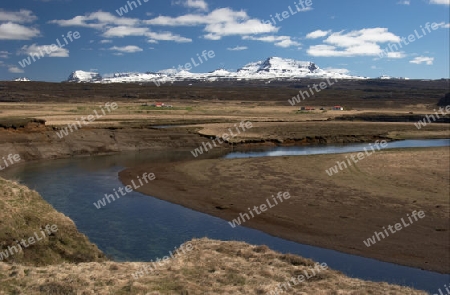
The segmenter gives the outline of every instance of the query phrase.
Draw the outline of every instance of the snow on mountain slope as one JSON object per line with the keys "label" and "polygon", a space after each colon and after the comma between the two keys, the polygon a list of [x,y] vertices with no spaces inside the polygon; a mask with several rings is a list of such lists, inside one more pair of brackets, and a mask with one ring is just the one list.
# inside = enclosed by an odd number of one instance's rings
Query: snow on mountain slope
{"label": "snow on mountain slope", "polygon": [[184,70],[169,69],[159,71],[155,73],[148,72],[146,73],[118,73],[108,76],[102,78],[99,74],[90,72],[76,71],[70,75],[68,81],[73,82],[108,83],[141,82],[149,82],[162,83],[191,80],[206,81],[229,80],[268,80],[277,79],[286,80],[306,78],[326,78],[349,79],[365,79],[362,77],[347,75],[346,71],[320,69],[315,63],[277,57],[272,57],[263,61],[253,62],[246,65],[234,72],[221,69],[216,70],[209,73],[194,73]]}
{"label": "snow on mountain slope", "polygon": [[20,77],[13,80],[14,81],[26,82],[30,81],[28,78],[24,77]]}
{"label": "snow on mountain slope", "polygon": [[285,77],[297,77],[306,76],[310,74],[315,73],[318,69],[314,63],[310,62],[296,61],[297,60],[278,58],[280,57],[273,57],[265,60],[254,63],[250,63],[238,70],[238,75],[243,77],[248,76],[252,76],[257,75],[260,77],[267,76],[268,78]]}
{"label": "snow on mountain slope", "polygon": [[67,81],[72,82],[95,82],[100,81],[103,79],[102,78],[98,73],[92,72],[87,72],[78,70],[78,71],[73,72],[69,77]]}

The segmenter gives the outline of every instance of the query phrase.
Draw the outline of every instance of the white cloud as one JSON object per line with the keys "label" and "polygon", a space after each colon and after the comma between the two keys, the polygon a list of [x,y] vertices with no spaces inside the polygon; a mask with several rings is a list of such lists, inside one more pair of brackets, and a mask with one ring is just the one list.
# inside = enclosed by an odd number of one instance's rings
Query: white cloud
{"label": "white cloud", "polygon": [[278,32],[279,28],[274,27],[272,24],[273,23],[265,23],[261,22],[261,23],[253,28],[251,33],[257,35],[257,34],[272,33]]}
{"label": "white cloud", "polygon": [[58,25],[63,27],[74,26],[84,27],[96,29],[104,29],[111,26],[134,26],[139,24],[139,19],[132,18],[118,17],[108,12],[98,11],[82,16],[75,16],[74,18],[67,20],[53,20],[49,21],[49,23]]}
{"label": "white cloud", "polygon": [[210,34],[212,33],[204,35],[204,37],[205,39],[214,41],[221,40],[222,38],[222,36],[214,34]]}
{"label": "white cloud", "polygon": [[425,63],[427,65],[433,65],[434,59],[435,58],[431,57],[420,56],[415,58],[409,62],[415,64],[420,64]]}
{"label": "white cloud", "polygon": [[399,42],[401,38],[387,31],[389,30],[385,28],[368,28],[366,29],[362,29],[358,31],[352,31],[348,33],[344,34],[341,32],[331,34],[325,41],[327,43],[339,46],[350,46],[359,45],[363,42],[383,43],[390,42]]}
{"label": "white cloud", "polygon": [[397,36],[390,32],[385,28],[368,28],[346,33],[342,31],[333,33],[322,42],[326,44],[316,45],[312,45],[307,51],[308,54],[312,56],[335,57],[371,56],[379,55],[382,51],[380,47],[379,43],[384,43],[391,42],[396,43],[401,40],[399,36]]}
{"label": "white cloud", "polygon": [[327,31],[317,30],[312,32],[308,34],[307,34],[306,38],[309,39],[314,39],[323,37],[327,36],[330,32],[331,31]]}
{"label": "white cloud", "polygon": [[20,67],[14,66],[9,66],[8,71],[11,73],[24,73],[24,70],[19,68]]}
{"label": "white cloud", "polygon": [[43,57],[69,57],[69,50],[64,48],[60,48],[60,47],[54,44],[52,45],[41,45],[33,44],[29,46],[27,45],[23,46],[18,52],[17,54],[20,55],[35,55]]}
{"label": "white cloud", "polygon": [[152,25],[180,27],[197,26],[204,26],[205,33],[204,38],[211,40],[220,40],[222,37],[229,36],[249,35],[267,33],[273,33],[278,32],[279,28],[274,27],[272,24],[263,24],[260,19],[252,18],[244,11],[235,11],[229,8],[219,8],[207,14],[188,14],[176,17],[161,16],[145,21],[146,24]]}
{"label": "white cloud", "polygon": [[102,31],[102,36],[106,38],[121,38],[131,36],[139,36],[146,37],[153,40],[160,41],[172,41],[180,43],[192,42],[192,39],[187,38],[168,32],[153,32],[147,27],[143,27],[144,22],[138,19],[117,17],[107,12],[98,11],[98,12],[88,14],[85,16],[77,16],[68,20],[53,20],[49,22],[61,26],[76,26],[85,27]]}
{"label": "white cloud", "polygon": [[37,29],[33,28],[29,28],[22,25],[9,22],[2,24],[0,24],[0,40],[29,40],[33,38],[38,36],[41,32]]}
{"label": "white cloud", "polygon": [[7,11],[0,8],[0,40],[29,40],[35,37],[39,36],[40,32],[37,28],[29,27],[22,25],[22,24],[34,22],[37,18],[32,11],[28,10],[22,9],[18,11]]}
{"label": "white cloud", "polygon": [[148,28],[140,27],[136,27],[118,26],[106,30],[103,34],[103,36],[109,38],[118,37],[137,36],[141,36],[148,37],[152,42],[163,41],[172,41],[182,43],[192,42],[192,39],[187,38],[177,35],[175,35],[170,32],[153,32]]}
{"label": "white cloud", "polygon": [[107,38],[117,37],[136,36],[145,36],[145,34],[150,31],[149,30],[148,28],[139,27],[121,26],[118,26],[107,29],[103,34],[103,36]]}
{"label": "white cloud", "polygon": [[[117,51],[120,53],[131,53],[142,52],[143,50],[143,49],[137,46],[133,45],[127,45],[129,46],[117,47],[119,46],[114,46],[108,49],[113,51]],[[120,55],[118,54],[117,54],[115,55]]]}
{"label": "white cloud", "polygon": [[275,45],[276,46],[285,48],[293,46],[302,46],[300,45],[302,44],[292,40],[290,36],[263,36],[259,37],[249,36],[243,36],[243,40],[263,41],[262,42],[274,43]]}
{"label": "white cloud", "polygon": [[9,58],[9,55],[12,54],[7,51],[0,51],[0,58],[6,58],[4,59]]}
{"label": "white cloud", "polygon": [[406,53],[402,51],[400,52],[401,51],[396,52],[398,51],[391,51],[393,52],[388,52],[386,56],[389,58],[395,59],[399,59],[404,58],[406,57]]}
{"label": "white cloud", "polygon": [[397,3],[397,4],[406,5],[410,5],[410,0],[402,0],[398,2]]}
{"label": "white cloud", "polygon": [[241,51],[246,50],[249,48],[246,46],[238,46],[231,48],[227,48],[227,50],[232,51]]}
{"label": "white cloud", "polygon": [[325,68],[324,70],[330,72],[344,74],[348,74],[351,72],[347,69],[343,68],[335,68],[327,67],[329,68]]}
{"label": "white cloud", "polygon": [[275,43],[275,46],[286,48],[293,46],[298,46],[300,50],[301,43],[299,43],[295,41],[291,40],[291,38],[290,37],[286,36],[281,36],[283,37],[289,37],[280,41]]}
{"label": "white cloud", "polygon": [[2,9],[0,9],[0,22],[4,22],[23,23],[29,23],[33,22],[38,19],[37,18],[33,13],[32,11],[28,10],[21,9],[20,11],[16,12],[10,11],[6,11]]}
{"label": "white cloud", "polygon": [[441,28],[448,28],[446,29],[450,28],[450,23],[441,22],[441,23],[436,24]]}
{"label": "white cloud", "polygon": [[180,4],[186,7],[197,9],[205,11],[209,10],[208,9],[208,4],[203,0],[184,0],[180,1],[173,2],[176,4]]}
{"label": "white cloud", "polygon": [[446,5],[450,5],[450,0],[430,0],[430,2],[428,3],[433,4]]}
{"label": "white cloud", "polygon": [[170,32],[149,32],[144,35],[149,38],[150,38],[150,41],[173,41],[179,43],[187,43],[192,42],[192,39],[183,37],[178,35],[175,35]]}
{"label": "white cloud", "polygon": [[[100,11],[87,14],[84,16],[77,16],[68,20],[53,20],[49,22],[61,26],[80,26],[99,30],[104,38],[121,38],[131,36],[137,36],[146,37],[150,43],[156,43],[159,41],[171,41],[181,43],[191,42],[194,40],[167,31],[157,32],[152,30],[147,26],[187,27],[198,26],[203,27],[204,33],[202,37],[209,40],[219,40],[226,36],[241,36],[245,37],[253,35],[276,33],[280,29],[271,24],[263,24],[260,19],[250,17],[245,10],[235,11],[229,8],[221,8],[210,12],[198,12],[175,17],[165,16],[159,16],[155,18],[147,20],[142,20],[131,18],[116,17],[110,13]],[[295,41],[288,36],[281,36],[277,37],[272,37],[276,46],[283,47],[299,46],[301,44]],[[202,1],[185,1],[184,3],[190,7],[205,8],[206,2]],[[262,37],[260,41],[267,42],[269,37]],[[254,29],[258,29],[256,33]]]}
{"label": "white cloud", "polygon": [[114,41],[105,39],[104,40],[100,40],[99,43],[102,44],[112,43]]}

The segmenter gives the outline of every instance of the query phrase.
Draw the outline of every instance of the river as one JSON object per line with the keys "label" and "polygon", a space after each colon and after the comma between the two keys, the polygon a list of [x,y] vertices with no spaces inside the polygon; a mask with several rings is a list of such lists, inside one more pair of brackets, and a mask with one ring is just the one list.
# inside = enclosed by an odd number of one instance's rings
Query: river
{"label": "river", "polygon": [[[193,159],[189,150],[165,152],[145,151],[107,156],[81,157],[48,161],[40,161],[14,167],[1,174],[7,178],[18,179],[22,183],[37,191],[57,210],[70,217],[81,231],[107,255],[117,261],[148,261],[168,255],[169,251],[190,239],[206,237],[226,241],[235,240],[257,245],[264,244],[275,250],[285,253],[292,253],[321,262],[326,262],[328,266],[349,276],[366,280],[383,281],[413,287],[435,293],[437,289],[450,281],[450,276],[394,264],[297,243],[271,236],[260,231],[243,227],[231,228],[227,221],[135,192],[131,193],[99,210],[92,204],[114,189],[123,186],[118,177],[118,172],[128,167],[150,163]],[[349,145],[317,146],[262,149],[243,152],[234,152],[222,155],[224,158],[322,154],[339,153],[361,151],[368,144],[351,144]],[[411,147],[450,146],[450,140],[413,140],[389,143],[388,148]]]}

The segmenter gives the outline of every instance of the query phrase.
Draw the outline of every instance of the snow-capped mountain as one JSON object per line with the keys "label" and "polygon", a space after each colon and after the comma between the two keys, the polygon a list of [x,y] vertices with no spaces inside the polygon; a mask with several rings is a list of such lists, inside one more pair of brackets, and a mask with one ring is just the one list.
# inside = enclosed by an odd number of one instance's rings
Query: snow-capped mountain
{"label": "snow-capped mountain", "polygon": [[16,81],[25,82],[32,81],[25,77],[20,77],[15,79],[12,81]]}
{"label": "snow-capped mountain", "polygon": [[67,81],[72,82],[90,82],[92,83],[97,82],[101,82],[102,80],[102,78],[100,74],[93,72],[88,72],[77,70],[79,71],[74,71],[69,77]]}
{"label": "snow-capped mountain", "polygon": [[252,76],[257,75],[264,76],[283,77],[302,76],[306,76],[318,72],[319,68],[315,64],[311,62],[298,61],[290,59],[284,59],[277,57],[267,58],[266,60],[248,64],[237,71],[240,76],[245,76],[247,75]]}
{"label": "snow-capped mountain", "polygon": [[194,80],[203,81],[234,80],[294,80],[304,78],[325,78],[348,79],[366,79],[362,77],[353,76],[346,74],[346,71],[338,70],[324,70],[319,68],[315,63],[277,57],[272,57],[263,61],[253,62],[246,65],[234,72],[231,72],[224,69],[220,69],[207,73],[194,73],[184,70],[169,69],[156,72],[138,73],[118,73],[102,77],[99,74],[90,72],[76,71],[70,75],[68,82],[107,83],[140,82],[155,82],[156,84],[180,81],[190,81]]}

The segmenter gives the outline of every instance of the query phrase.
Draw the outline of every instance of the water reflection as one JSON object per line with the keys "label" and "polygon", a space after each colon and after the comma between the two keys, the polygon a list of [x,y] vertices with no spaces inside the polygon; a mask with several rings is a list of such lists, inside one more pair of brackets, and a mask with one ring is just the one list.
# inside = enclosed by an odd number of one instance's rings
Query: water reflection
{"label": "water reflection", "polygon": [[[327,145],[305,146],[283,147],[277,147],[266,149],[254,149],[247,151],[238,151],[227,154],[224,158],[228,159],[237,158],[262,157],[291,156],[307,155],[330,154],[342,153],[361,152],[366,148],[371,153],[371,148],[369,143],[362,143],[364,144],[336,145]],[[430,147],[439,147],[450,146],[450,139],[438,139],[434,140],[408,140],[389,142],[387,147],[385,149],[407,148]]]}

